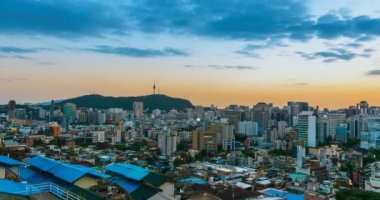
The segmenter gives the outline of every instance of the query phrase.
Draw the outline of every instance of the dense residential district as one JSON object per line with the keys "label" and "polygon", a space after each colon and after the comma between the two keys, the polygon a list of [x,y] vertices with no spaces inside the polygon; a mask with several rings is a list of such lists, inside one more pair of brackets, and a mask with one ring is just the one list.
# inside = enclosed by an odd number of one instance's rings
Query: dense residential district
{"label": "dense residential district", "polygon": [[211,200],[216,199],[276,200],[287,199],[291,200],[364,199],[380,199],[380,107],[370,106],[365,100],[347,108],[331,110],[311,106],[306,102],[288,102],[286,106],[276,107],[269,103],[258,103],[252,107],[247,106],[231,105],[225,108],[194,106],[184,109],[147,109],[142,102],[133,102],[130,110],[119,108],[102,109],[87,107],[81,107],[69,102],[55,102],[40,104],[18,104],[13,100],[0,108],[0,199],[130,199],[134,200],[153,199],[172,199]]}

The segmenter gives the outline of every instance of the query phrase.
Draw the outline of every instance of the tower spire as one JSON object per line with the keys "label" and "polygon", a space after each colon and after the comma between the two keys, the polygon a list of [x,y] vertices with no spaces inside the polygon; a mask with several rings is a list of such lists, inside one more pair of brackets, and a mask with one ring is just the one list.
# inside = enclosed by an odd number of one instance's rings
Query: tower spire
{"label": "tower spire", "polygon": [[153,92],[154,96],[156,93],[156,86],[155,81],[154,79]]}

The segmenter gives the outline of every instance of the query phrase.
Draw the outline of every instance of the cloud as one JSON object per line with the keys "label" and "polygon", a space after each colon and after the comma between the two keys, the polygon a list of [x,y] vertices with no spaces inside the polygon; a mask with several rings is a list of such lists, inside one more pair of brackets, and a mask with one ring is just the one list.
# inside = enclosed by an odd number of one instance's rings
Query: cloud
{"label": "cloud", "polygon": [[43,62],[36,62],[37,65],[54,65],[54,63],[50,62],[45,62],[41,61]]}
{"label": "cloud", "polygon": [[375,69],[377,70],[371,70],[366,73],[366,75],[371,76],[380,76],[380,69]]}
{"label": "cloud", "polygon": [[285,47],[289,46],[279,41],[273,40],[268,40],[266,41],[256,41],[246,45],[241,49],[234,52],[236,53],[244,56],[253,57],[259,57],[261,56],[257,53],[255,52],[258,50],[271,48],[276,47]]}
{"label": "cloud", "polygon": [[353,59],[357,57],[370,57],[370,54],[366,53],[357,53],[341,48],[331,48],[327,51],[320,51],[312,53],[307,53],[298,51],[296,52],[295,53],[308,60],[312,60],[320,58],[324,60],[322,61],[328,63],[330,62],[334,62],[339,60],[348,61]]}
{"label": "cloud", "polygon": [[362,47],[362,44],[358,43],[349,43],[344,45],[347,47],[356,48],[358,48]]}
{"label": "cloud", "polygon": [[118,9],[117,10],[108,4],[95,1],[59,0],[61,1],[49,0],[41,0],[37,1],[29,0],[2,0],[0,8],[1,18],[7,20],[0,20],[0,33],[7,34],[23,34],[27,35],[32,34],[44,34],[62,37],[91,36],[100,35],[104,33],[115,32],[123,32],[126,28],[125,23],[127,19],[120,15]]}
{"label": "cloud", "polygon": [[367,48],[362,51],[366,53],[371,53],[376,51],[376,50],[371,48]]}
{"label": "cloud", "polygon": [[100,45],[93,48],[88,48],[83,50],[107,54],[112,54],[116,55],[141,58],[146,57],[156,57],[177,56],[187,56],[189,55],[186,51],[178,49],[172,48],[165,48],[161,50],[153,49],[142,49],[127,47],[115,47],[104,45]]}
{"label": "cloud", "polygon": [[24,54],[33,53],[34,53],[45,50],[44,48],[25,48],[6,46],[0,46],[0,57],[11,57],[21,59],[27,59],[30,57],[24,56]]}
{"label": "cloud", "polygon": [[194,67],[204,68],[204,67],[220,70],[228,69],[237,70],[256,70],[260,68],[256,67],[249,66],[235,65],[214,65],[198,66],[190,65],[186,65],[183,67],[190,68],[196,68]]}
{"label": "cloud", "polygon": [[17,77],[0,77],[0,82],[11,82],[20,81],[24,81],[28,80],[27,78]]}
{"label": "cloud", "polygon": [[300,86],[306,86],[309,84],[305,82],[298,82],[300,83],[296,83],[293,85]]}
{"label": "cloud", "polygon": [[0,34],[45,34],[60,37],[102,36],[108,34],[127,34],[131,32],[158,33],[165,33],[198,36],[210,38],[256,41],[279,41],[286,39],[301,41],[306,41],[313,38],[329,39],[343,37],[351,38],[358,42],[364,42],[380,36],[380,18],[371,17],[367,15],[353,16],[349,12],[340,10],[326,13],[320,16],[311,16],[308,6],[310,1],[298,0],[285,0],[281,1],[259,0],[252,1],[236,0],[227,1],[211,0],[172,0],[106,1],[96,0],[88,1],[66,0],[55,1],[51,0],[41,0],[37,1],[25,0],[3,0],[0,9],[1,16],[4,20],[0,20]]}

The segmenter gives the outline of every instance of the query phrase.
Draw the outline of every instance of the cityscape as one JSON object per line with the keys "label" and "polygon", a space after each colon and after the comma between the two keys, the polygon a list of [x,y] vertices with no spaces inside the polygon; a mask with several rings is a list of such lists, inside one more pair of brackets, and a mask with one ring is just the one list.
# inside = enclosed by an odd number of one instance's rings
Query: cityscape
{"label": "cityscape", "polygon": [[266,0],[207,0],[124,0],[107,1],[95,0],[3,0],[0,4],[0,200],[266,200],[380,200],[380,54],[377,48],[380,44],[380,4],[375,0],[335,0],[331,1],[303,0],[270,1]]}

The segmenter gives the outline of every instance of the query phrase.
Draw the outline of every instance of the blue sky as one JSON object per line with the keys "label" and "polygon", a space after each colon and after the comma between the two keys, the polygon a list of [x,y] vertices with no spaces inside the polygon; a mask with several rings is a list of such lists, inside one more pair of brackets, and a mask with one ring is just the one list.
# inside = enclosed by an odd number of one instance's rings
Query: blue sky
{"label": "blue sky", "polygon": [[0,9],[0,102],[7,102],[10,98],[20,102],[36,102],[50,99],[64,98],[91,93],[119,96],[150,94],[152,82],[156,80],[161,93],[190,99],[196,104],[214,104],[223,106],[232,103],[251,105],[258,101],[273,102],[280,105],[289,100],[304,100],[327,107],[347,106],[365,98],[374,104],[380,104],[380,96],[373,94],[380,89],[378,83],[380,76],[380,55],[378,51],[380,31],[380,4],[375,1],[338,0],[334,1],[298,1],[288,0],[280,1],[258,0],[252,1],[232,0],[228,1],[174,0],[105,1],[97,0],[82,1],[76,0],[2,0]]}

